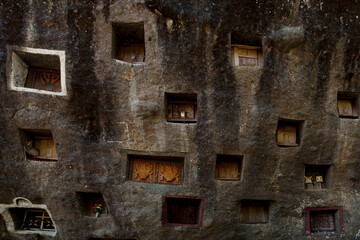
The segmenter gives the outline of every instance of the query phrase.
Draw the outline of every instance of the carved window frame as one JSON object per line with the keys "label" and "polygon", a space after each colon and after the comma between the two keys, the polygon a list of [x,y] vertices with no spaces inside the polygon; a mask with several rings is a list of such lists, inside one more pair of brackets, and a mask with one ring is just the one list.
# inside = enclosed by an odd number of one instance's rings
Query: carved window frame
{"label": "carved window frame", "polygon": [[[336,237],[343,236],[344,232],[344,224],[343,207],[341,206],[338,206],[334,207],[316,207],[306,208],[306,220],[305,218],[306,224],[306,232],[307,236],[316,238],[319,237]],[[335,224],[335,232],[334,232],[312,233],[311,224],[311,214],[316,212],[320,213],[322,212],[324,213],[329,212],[333,212],[335,219],[334,218]]]}
{"label": "carved window frame", "polygon": [[[206,201],[205,197],[191,196],[185,196],[171,195],[167,195],[162,197],[162,225],[165,226],[177,227],[178,226],[196,228],[202,228],[203,224],[205,205],[205,201]],[[172,223],[168,222],[168,200],[171,199],[177,199],[179,200],[184,199],[197,200],[199,201],[199,205],[197,211],[197,218],[198,220],[196,224],[192,224]]]}
{"label": "carved window frame", "polygon": [[[128,156],[129,168],[128,174],[128,178],[130,181],[139,182],[158,184],[177,185],[183,185],[184,181],[184,158],[182,157],[168,156],[157,156],[139,155],[135,155],[131,154],[129,155]],[[152,181],[138,180],[134,179],[134,162],[136,161],[146,161],[154,165],[155,171],[154,175],[154,179]],[[180,183],[167,183],[160,180],[160,171],[159,169],[161,164],[166,164],[166,163],[179,165],[181,167],[180,174]]]}
{"label": "carved window frame", "polygon": [[[66,62],[66,57],[65,51],[44,49],[33,48],[16,46],[8,46],[8,55],[7,70],[8,88],[9,90],[27,92],[50,95],[61,96],[67,96],[66,81],[66,72],[65,68]],[[60,75],[60,91],[56,92],[51,91],[47,90],[42,90],[25,86],[27,81],[28,74],[32,69],[47,69],[46,71],[58,72]],[[58,63],[55,63],[55,61],[47,61],[47,58],[58,59]],[[37,61],[36,67],[33,63]],[[52,65],[48,67],[43,65]]]}
{"label": "carved window frame", "polygon": [[[57,232],[57,227],[51,213],[46,205],[42,204],[35,204],[31,203],[28,199],[21,197],[17,197],[13,199],[13,204],[0,204],[0,213],[3,217],[5,221],[7,230],[11,233],[18,234],[27,234],[31,235],[32,234],[48,236],[56,236]],[[23,229],[19,229],[19,224],[15,222],[15,215],[17,210],[26,211],[42,211],[47,213],[52,222],[54,228],[49,230],[37,229],[27,230]],[[17,219],[22,222],[21,218]]]}

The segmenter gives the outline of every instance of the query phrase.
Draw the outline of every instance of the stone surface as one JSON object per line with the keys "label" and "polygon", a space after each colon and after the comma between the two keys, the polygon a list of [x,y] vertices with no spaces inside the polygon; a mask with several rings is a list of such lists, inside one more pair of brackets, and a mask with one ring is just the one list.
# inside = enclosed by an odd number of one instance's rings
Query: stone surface
{"label": "stone surface", "polygon": [[[306,239],[305,207],[343,206],[345,234],[341,239],[354,239],[359,229],[360,213],[360,172],[359,119],[344,119],[337,117],[337,91],[360,92],[360,69],[359,65],[360,39],[360,3],[356,0],[332,1],[299,0],[293,1],[243,0],[153,1],[39,0],[2,0],[0,6],[0,204],[10,204],[15,197],[25,197],[35,204],[44,204],[50,210],[57,228],[57,236],[21,235],[7,232],[4,219],[0,215],[0,239],[77,239],[100,238],[142,239]],[[66,51],[66,74],[67,96],[55,96],[7,90],[7,47],[12,45]],[[184,185],[150,184],[128,180],[128,153],[184,157]],[[112,22],[144,22],[146,57],[145,65],[131,65],[111,58]],[[164,195],[202,196],[206,198],[203,228],[162,227],[162,199]],[[57,162],[25,162],[18,129],[51,129],[59,158]],[[167,123],[165,117],[164,92],[198,93],[198,120],[196,124]],[[231,63],[230,34],[233,30],[248,39],[260,36],[263,44],[264,67],[233,67]],[[329,190],[309,192],[303,188],[304,164],[332,164],[333,169]],[[215,181],[216,154],[244,155],[242,181]],[[300,147],[279,148],[275,143],[278,118],[304,120]],[[269,222],[265,224],[241,224],[239,220],[241,199],[270,200]],[[109,216],[97,218],[86,217],[81,212],[76,192],[101,192],[109,208]]]}

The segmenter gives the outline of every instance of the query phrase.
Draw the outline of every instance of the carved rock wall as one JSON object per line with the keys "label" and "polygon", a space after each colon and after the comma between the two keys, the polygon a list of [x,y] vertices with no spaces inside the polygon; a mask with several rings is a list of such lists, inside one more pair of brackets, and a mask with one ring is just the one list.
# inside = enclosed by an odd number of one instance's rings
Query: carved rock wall
{"label": "carved rock wall", "polygon": [[[10,204],[15,197],[25,197],[35,204],[45,204],[50,211],[57,228],[56,237],[14,234],[7,232],[4,219],[0,215],[0,239],[87,239],[91,238],[146,239],[306,239],[305,215],[307,207],[342,206],[344,213],[344,239],[354,239],[359,228],[360,212],[360,169],[359,119],[341,119],[337,112],[337,91],[360,93],[360,69],[359,65],[360,41],[360,3],[355,0],[339,1],[289,0],[249,0],[147,1],[74,0],[48,1],[4,0],[0,5],[0,204]],[[17,46],[66,51],[66,96],[55,96],[8,90],[9,46]],[[183,184],[157,184],[128,180],[128,154],[184,158]],[[146,61],[144,65],[132,65],[112,59],[112,22],[144,22]],[[206,200],[202,229],[162,226],[162,199],[164,195],[204,196]],[[59,158],[57,162],[25,161],[18,129],[51,129]],[[231,59],[230,32],[236,32],[247,39],[260,38],[263,46],[263,67],[233,67]],[[165,93],[197,93],[197,124],[166,123]],[[304,121],[300,147],[279,148],[276,144],[276,129],[279,118]],[[215,179],[216,154],[243,155],[242,181],[223,181]],[[310,191],[304,189],[304,164],[320,164],[333,165],[328,190]],[[242,199],[269,200],[269,220],[263,224],[242,224],[239,219]],[[101,192],[108,206],[109,214],[98,218],[83,216],[76,192]]]}

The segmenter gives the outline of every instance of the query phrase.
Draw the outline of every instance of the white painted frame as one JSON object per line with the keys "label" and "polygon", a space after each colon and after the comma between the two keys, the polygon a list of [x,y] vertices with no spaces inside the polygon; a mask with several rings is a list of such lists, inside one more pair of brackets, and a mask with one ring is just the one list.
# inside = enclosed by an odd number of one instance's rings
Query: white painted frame
{"label": "white painted frame", "polygon": [[[21,234],[37,234],[49,236],[53,236],[54,237],[57,233],[57,228],[52,216],[46,205],[42,204],[32,204],[28,199],[20,197],[18,197],[13,199],[13,203],[11,204],[0,204],[0,213],[3,217],[5,221],[7,229],[10,233]],[[15,225],[11,216],[11,214],[9,210],[11,208],[21,208],[34,209],[34,208],[46,210],[49,215],[53,223],[55,230],[53,231],[39,231],[19,230],[15,229]]]}
{"label": "white painted frame", "polygon": [[[29,92],[41,94],[63,96],[67,96],[66,83],[66,77],[65,64],[66,62],[65,51],[55,50],[41,49],[25,47],[13,46],[9,46],[7,54],[7,63],[8,89],[15,91]],[[60,67],[60,72],[61,92],[53,92],[49,91],[30,88],[27,88],[23,86],[18,86],[19,79],[22,78],[20,81],[25,83],[24,77],[26,79],[27,72],[29,67],[21,58],[16,52],[22,52],[30,54],[43,55],[50,55],[59,57]]]}

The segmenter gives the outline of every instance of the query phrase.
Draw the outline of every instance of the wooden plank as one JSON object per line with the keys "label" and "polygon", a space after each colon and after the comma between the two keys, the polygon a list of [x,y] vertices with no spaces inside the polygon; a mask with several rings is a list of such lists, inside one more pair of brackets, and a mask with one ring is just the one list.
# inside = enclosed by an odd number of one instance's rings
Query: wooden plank
{"label": "wooden plank", "polygon": [[237,48],[238,50],[239,57],[248,57],[248,49],[244,48]]}
{"label": "wooden plank", "polygon": [[260,202],[254,201],[256,202],[248,202],[242,203],[240,215],[240,219],[242,223],[266,223],[268,220],[268,210],[267,203],[265,202]]}
{"label": "wooden plank", "polygon": [[353,110],[352,101],[349,99],[338,99],[338,111],[340,116],[353,116]]}
{"label": "wooden plank", "polygon": [[250,223],[249,207],[247,206],[241,206],[240,217],[240,222],[243,223]]}
{"label": "wooden plank", "polygon": [[235,47],[249,49],[261,49],[261,47],[259,46],[252,46],[248,45],[236,44],[231,44],[232,47]]}
{"label": "wooden plank", "polygon": [[239,178],[239,162],[237,161],[233,161],[221,160],[217,165],[217,173],[218,171],[217,177],[218,179],[222,179],[227,180],[225,179],[232,180],[238,180]]}
{"label": "wooden plank", "polygon": [[57,154],[54,142],[51,138],[49,141],[48,139],[48,152],[49,152],[48,156],[50,156],[52,158],[56,158],[58,157]]}
{"label": "wooden plank", "polygon": [[257,49],[248,49],[247,52],[247,57],[257,59],[258,55],[257,54]]}
{"label": "wooden plank", "polygon": [[236,47],[232,47],[233,55],[233,62],[234,66],[239,66],[239,55],[238,48]]}
{"label": "wooden plank", "polygon": [[283,145],[288,145],[292,146],[293,145],[297,145],[296,138],[297,140],[297,128],[296,126],[286,125],[282,125],[278,127],[277,134],[277,143]]}
{"label": "wooden plank", "polygon": [[267,218],[265,210],[265,206],[264,206],[260,204],[253,204],[249,206],[249,222],[252,223],[262,223],[267,222]]}

